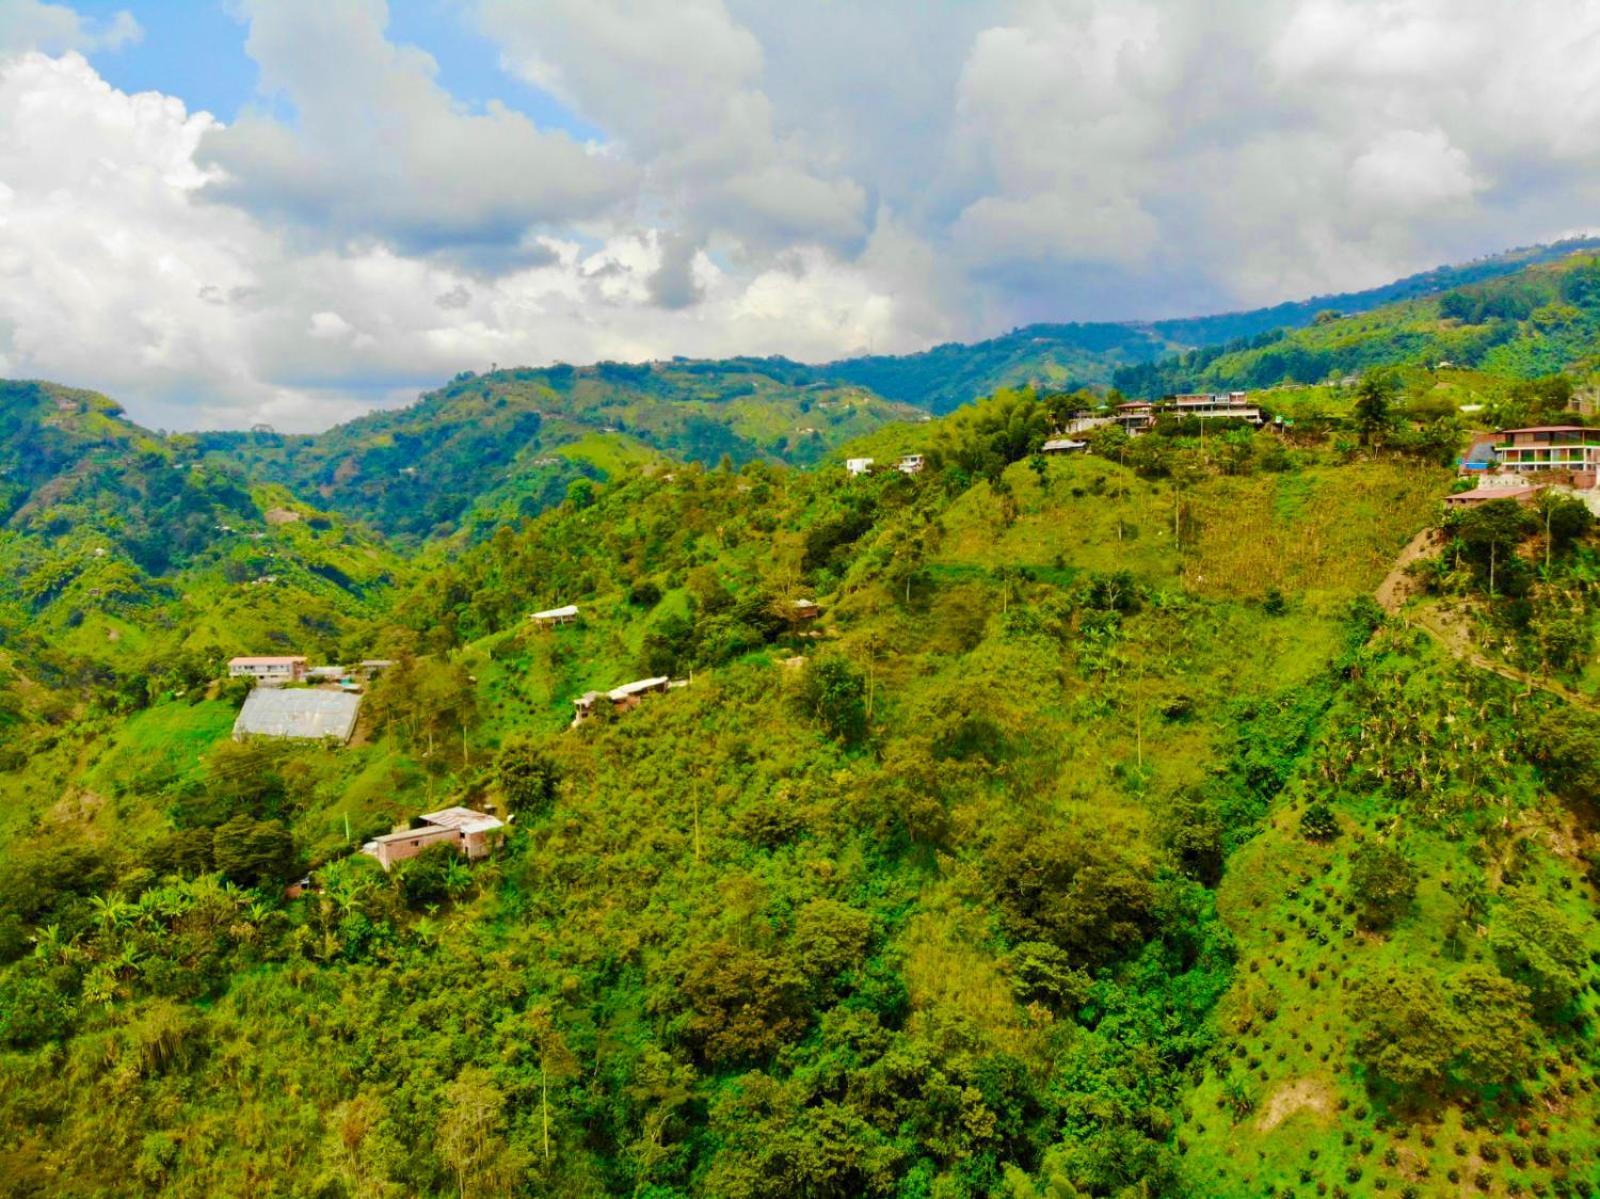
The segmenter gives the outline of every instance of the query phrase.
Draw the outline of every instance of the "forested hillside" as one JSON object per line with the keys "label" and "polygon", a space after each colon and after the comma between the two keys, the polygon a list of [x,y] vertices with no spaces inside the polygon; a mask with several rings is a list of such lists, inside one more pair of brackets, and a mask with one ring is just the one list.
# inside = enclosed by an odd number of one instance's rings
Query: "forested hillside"
{"label": "forested hillside", "polygon": [[[161,693],[205,683],[229,654],[301,647],[335,654],[346,631],[386,608],[391,590],[413,568],[389,547],[336,515],[303,503],[281,488],[252,481],[235,469],[202,460],[192,437],[160,437],[125,420],[114,403],[93,393],[34,383],[0,384],[0,459],[5,519],[0,535],[0,652],[7,667],[6,714],[26,726],[41,713],[56,721],[84,696],[115,712],[140,707]],[[27,738],[12,728],[3,755],[10,762],[27,750]],[[49,723],[39,733],[47,742],[57,736]]]}
{"label": "forested hillside", "polygon": [[[1268,344],[1282,332],[1313,324],[1323,314],[1350,315],[1507,276],[1537,264],[1600,248],[1600,239],[1575,239],[1560,243],[1507,252],[1459,266],[1442,267],[1361,292],[1323,296],[1244,312],[1156,321],[1024,326],[1000,337],[968,345],[951,343],[916,355],[863,357],[817,367],[818,377],[848,380],[871,388],[883,396],[943,413],[1004,387],[1033,386],[1047,390],[1112,384],[1137,395],[1196,389],[1208,377],[1174,371],[1164,364],[1177,351],[1202,351],[1189,356],[1193,363],[1209,363],[1204,347],[1241,348],[1231,343],[1260,338]],[[1232,385],[1264,386],[1284,380],[1320,381],[1329,371],[1313,374],[1259,372],[1260,381]],[[1163,364],[1156,370],[1139,369],[1155,362]],[[1359,365],[1385,359],[1373,355]]]}
{"label": "forested hillside", "polygon": [[[1558,272],[1528,269],[1596,246],[1581,240],[1508,253],[1403,279],[1385,287],[1233,314],[1152,322],[1032,325],[980,343],[943,345],[915,355],[866,357],[819,365],[749,358],[467,372],[404,409],[379,412],[316,435],[281,435],[273,431],[204,433],[193,440],[205,464],[289,488],[293,493],[414,544],[438,536],[480,539],[503,523],[535,515],[562,501],[575,483],[580,490],[636,467],[668,461],[815,464],[874,431],[953,410],[1004,388],[1031,387],[1044,392],[1117,386],[1130,394],[1318,382],[1373,366],[1453,360],[1513,374],[1542,374],[1561,369],[1594,332],[1579,306],[1552,306]],[[1471,296],[1544,297],[1480,312]],[[1446,291],[1466,301],[1458,329],[1437,305]],[[1514,310],[1527,320],[1520,334],[1505,319]]]}
{"label": "forested hillside", "polygon": [[[1417,378],[1389,413],[1258,432],[1097,437],[1095,454],[1040,456],[1052,418],[1033,393],[1007,392],[941,420],[872,434],[927,456],[922,474],[805,469],[730,451],[720,465],[618,459],[538,512],[408,556],[243,470],[308,474],[315,455],[259,434],[172,476],[199,488],[208,531],[131,600],[65,589],[20,597],[62,675],[17,674],[27,732],[0,772],[0,1171],[14,1195],[1120,1196],[1590,1194],[1596,1177],[1595,720],[1586,695],[1599,555],[1588,520],[1452,519],[1408,607],[1370,599],[1416,534],[1442,522],[1456,417],[1421,404],[1432,384]],[[241,688],[215,682],[223,654],[244,649],[398,661],[371,689],[349,746],[230,740]],[[452,803],[515,817],[493,856],[471,866],[444,847],[385,872],[355,848],[366,838]],[[542,381],[462,380],[436,408],[477,414],[434,433],[416,410],[367,429],[391,428],[465,460],[485,419],[538,404],[539,435],[560,417]],[[1565,657],[1503,657],[1538,686],[1477,664],[1426,615],[1448,600],[1514,644],[1567,646]],[[575,697],[650,674],[688,684],[570,728]],[[154,662],[193,654],[193,672],[129,685],[105,649],[141,639]],[[72,536],[14,514],[10,554],[50,556]],[[131,525],[189,520],[125,479],[115,494]],[[29,476],[29,497],[103,453],[96,442]],[[108,508],[105,561],[149,573]],[[328,502],[382,520],[387,500],[329,483]],[[116,445],[129,429],[92,402],[76,413]],[[526,614],[571,602],[579,622],[536,631]],[[611,417],[620,433],[651,447],[641,408]]]}
{"label": "forested hillside", "polygon": [[759,460],[812,464],[847,440],[918,412],[838,381],[816,380],[807,368],[780,360],[739,359],[721,362],[622,363],[467,373],[403,410],[376,413],[315,436],[283,436],[268,432],[204,434],[197,441],[209,459],[279,483],[395,534],[415,538],[456,530],[491,531],[498,522],[530,516],[560,501],[578,480],[603,481],[631,467],[666,458],[714,464],[725,456],[737,463]]}
{"label": "forested hillside", "polygon": [[1331,310],[1302,330],[1281,329],[1116,371],[1114,384],[1130,395],[1150,396],[1205,389],[1256,389],[1288,383],[1308,384],[1353,375],[1376,366],[1415,366],[1444,371],[1478,369],[1505,378],[1534,378],[1566,371],[1583,378],[1595,370],[1597,337],[1600,332],[1600,261],[1587,251],[1489,280],[1351,315]]}

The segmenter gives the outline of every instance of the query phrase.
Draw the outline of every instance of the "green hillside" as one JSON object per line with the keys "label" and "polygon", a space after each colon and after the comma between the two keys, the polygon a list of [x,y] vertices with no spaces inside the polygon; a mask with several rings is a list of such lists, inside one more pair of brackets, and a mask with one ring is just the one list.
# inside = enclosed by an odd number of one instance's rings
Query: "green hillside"
{"label": "green hillside", "polygon": [[[404,555],[271,482],[250,481],[234,520],[147,584],[161,593],[73,624],[62,591],[32,598],[43,649],[94,662],[101,642],[198,657],[197,678],[139,690],[91,673],[65,694],[14,671],[28,737],[0,773],[0,1174],[15,1195],[1044,1196],[1589,1195],[1596,1175],[1595,732],[1590,685],[1600,542],[1576,512],[1454,517],[1412,577],[1393,570],[1453,484],[1439,440],[1323,428],[1150,438],[1073,458],[1037,454],[1051,421],[1032,393],[1010,391],[937,422],[873,430],[849,448],[926,454],[921,475],[793,468],[765,452],[663,464],[641,400],[605,434],[554,407],[542,383],[495,379],[429,402],[445,414],[540,404],[538,433],[569,421],[549,456],[587,461],[594,475],[523,520],[515,468],[463,504],[481,533]],[[348,747],[230,741],[239,687],[212,685],[219,652],[268,646],[326,657],[391,656]],[[494,856],[470,866],[445,848],[384,873],[355,846],[416,814],[454,803],[515,816]],[[378,428],[443,464],[479,448],[467,420],[437,435],[412,411],[340,435],[379,463]],[[574,697],[650,674],[686,684],[570,728]],[[276,478],[311,467],[315,445],[255,435],[226,450]],[[384,518],[386,499],[351,475],[318,502]],[[46,512],[6,552],[54,553]],[[577,624],[537,631],[528,611],[578,604]]]}
{"label": "green hillside", "polygon": [[1255,389],[1281,385],[1318,383],[1382,366],[1423,367],[1443,375],[1458,370],[1482,371],[1503,379],[1528,379],[1566,372],[1585,380],[1600,364],[1596,349],[1600,326],[1600,260],[1586,250],[1501,277],[1351,315],[1332,315],[1300,330],[1266,332],[1244,341],[1198,350],[1117,371],[1113,381],[1128,394],[1148,396],[1203,389]]}
{"label": "green hillside", "polygon": [[492,524],[497,515],[531,516],[561,500],[576,479],[606,480],[620,467],[660,457],[713,464],[726,455],[738,464],[759,459],[803,465],[815,462],[846,440],[917,413],[846,383],[814,380],[806,369],[780,360],[738,359],[719,362],[677,362],[506,370],[460,377],[405,409],[376,413],[314,436],[283,436],[273,433],[212,433],[196,438],[208,459],[281,484],[395,535],[414,537]]}
{"label": "green hillside", "polygon": [[119,406],[102,396],[40,383],[0,384],[0,466],[4,471],[6,520],[0,534],[0,718],[8,723],[4,760],[13,762],[36,743],[57,743],[63,719],[85,708],[118,712],[138,708],[167,693],[190,692],[214,677],[224,658],[241,652],[308,651],[335,656],[343,641],[386,612],[394,588],[408,579],[413,566],[388,546],[337,516],[302,503],[280,487],[252,482],[236,470],[200,458],[192,438],[158,436],[123,419]]}
{"label": "green hillside", "polygon": [[[1289,366],[1274,375],[1270,366],[1257,372],[1263,381],[1228,380],[1173,371],[1167,362],[1177,351],[1194,351],[1184,361],[1204,366],[1220,351],[1203,349],[1255,338],[1272,345],[1284,331],[1310,326],[1323,314],[1355,315],[1408,300],[1425,298],[1521,272],[1530,266],[1597,250],[1600,239],[1573,239],[1566,242],[1511,251],[1463,265],[1443,267],[1362,292],[1322,296],[1249,311],[1211,316],[1138,322],[1027,325],[1001,337],[970,344],[946,344],[918,354],[855,358],[817,368],[818,378],[847,380],[871,388],[883,396],[944,413],[1002,388],[1028,386],[1049,390],[1113,384],[1131,394],[1146,395],[1201,386],[1204,381],[1241,386],[1266,386],[1284,379],[1319,382],[1329,372],[1303,374],[1308,367]],[[1356,356],[1340,369],[1353,370],[1369,363]],[[1372,361],[1391,361],[1393,354],[1379,354]]]}

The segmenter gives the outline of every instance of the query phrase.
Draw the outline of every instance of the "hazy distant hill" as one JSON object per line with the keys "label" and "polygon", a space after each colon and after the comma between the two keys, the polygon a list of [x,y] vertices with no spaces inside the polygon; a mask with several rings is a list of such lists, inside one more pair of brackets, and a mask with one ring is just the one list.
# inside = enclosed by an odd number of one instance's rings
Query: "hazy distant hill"
{"label": "hazy distant hill", "polygon": [[1579,251],[1600,249],[1600,239],[1590,238],[1510,251],[1463,265],[1442,267],[1361,292],[1322,296],[1244,312],[1158,321],[1027,325],[1003,336],[972,344],[949,343],[915,355],[861,357],[816,367],[816,376],[857,382],[883,396],[943,413],[1002,387],[1032,384],[1054,388],[1111,384],[1119,369],[1167,358],[1176,352],[1219,345],[1273,331],[1307,326],[1325,311],[1351,314],[1500,277]]}
{"label": "hazy distant hill", "polygon": [[1283,383],[1312,383],[1378,366],[1436,366],[1442,362],[1514,378],[1529,378],[1565,371],[1583,374],[1593,369],[1600,355],[1600,262],[1591,252],[1595,243],[1584,243],[1555,260],[1547,253],[1509,273],[1459,282],[1451,288],[1334,318],[1325,316],[1304,329],[1266,331],[1244,339],[1118,369],[1112,380],[1128,394],[1149,395],[1205,388],[1261,388]]}
{"label": "hazy distant hill", "polygon": [[[815,463],[845,443],[889,424],[944,413],[1003,387],[1071,388],[1112,383],[1141,392],[1199,379],[1192,365],[1210,363],[1233,338],[1258,337],[1264,346],[1332,311],[1347,314],[1505,277],[1581,248],[1600,247],[1599,240],[1513,251],[1463,266],[1440,268],[1364,292],[1322,297],[1248,312],[1154,322],[1033,325],[981,343],[943,345],[915,355],[864,357],[820,365],[752,358],[510,369],[482,375],[466,373],[403,409],[372,414],[320,434],[210,433],[196,437],[209,461],[282,486],[394,535],[486,534],[502,522],[536,514],[559,502],[578,478],[604,481],[625,467],[659,460]],[[1279,370],[1270,364],[1236,382],[1301,376]],[[1372,350],[1378,358],[1397,351],[1391,346]]]}
{"label": "hazy distant hill", "polygon": [[481,517],[531,515],[559,501],[576,478],[606,479],[620,467],[656,458],[713,463],[726,456],[739,463],[761,458],[798,465],[814,463],[843,442],[893,421],[918,418],[918,410],[880,398],[858,385],[818,378],[810,369],[784,360],[736,359],[506,370],[480,375],[465,374],[406,408],[369,415],[315,436],[215,432],[198,438],[211,455],[369,521],[391,533],[420,536]]}

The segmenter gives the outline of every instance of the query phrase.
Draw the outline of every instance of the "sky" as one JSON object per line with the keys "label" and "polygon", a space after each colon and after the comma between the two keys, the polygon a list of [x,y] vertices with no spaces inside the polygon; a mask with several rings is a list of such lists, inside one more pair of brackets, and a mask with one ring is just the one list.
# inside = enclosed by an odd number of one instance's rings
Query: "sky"
{"label": "sky", "polygon": [[748,0],[0,0],[0,377],[44,378],[106,392],[151,427],[319,429],[376,407],[405,403],[464,369],[607,360],[778,353],[813,362],[991,336],[1027,322],[1148,318],[1233,310],[1380,284],[1417,270],[1592,230],[1600,194],[1600,6],[1589,0],[1088,0]]}

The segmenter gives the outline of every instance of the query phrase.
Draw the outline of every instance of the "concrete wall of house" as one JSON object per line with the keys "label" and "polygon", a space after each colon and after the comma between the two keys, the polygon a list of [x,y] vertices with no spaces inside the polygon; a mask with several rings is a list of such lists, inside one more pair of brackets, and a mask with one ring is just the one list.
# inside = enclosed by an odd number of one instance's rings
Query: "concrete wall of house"
{"label": "concrete wall of house", "polygon": [[411,836],[390,841],[380,841],[377,846],[377,859],[386,871],[396,863],[415,857],[429,847],[442,841],[449,842],[456,839],[458,833],[453,829],[440,826],[411,830]]}

